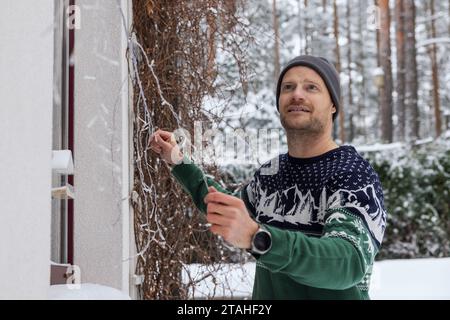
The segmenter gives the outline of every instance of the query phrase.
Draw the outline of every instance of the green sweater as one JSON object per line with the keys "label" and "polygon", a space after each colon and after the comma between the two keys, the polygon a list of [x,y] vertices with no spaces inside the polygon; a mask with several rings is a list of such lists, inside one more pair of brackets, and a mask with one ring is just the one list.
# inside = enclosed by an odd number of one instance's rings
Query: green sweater
{"label": "green sweater", "polygon": [[357,154],[353,147],[344,146],[314,158],[303,159],[290,157],[287,153],[277,157],[277,172],[270,174],[264,173],[262,169],[270,167],[273,161],[265,164],[256,172],[251,182],[237,193],[233,194],[208,177],[194,164],[181,164],[174,167],[172,173],[200,210],[204,213],[206,208],[203,200],[207,193],[205,180],[219,191],[240,197],[245,203],[249,213],[257,222],[263,224],[272,236],[272,246],[269,252],[257,258],[253,295],[253,299],[368,299],[369,284],[374,258],[379,249],[384,231],[386,218],[381,187],[378,177],[369,164]]}

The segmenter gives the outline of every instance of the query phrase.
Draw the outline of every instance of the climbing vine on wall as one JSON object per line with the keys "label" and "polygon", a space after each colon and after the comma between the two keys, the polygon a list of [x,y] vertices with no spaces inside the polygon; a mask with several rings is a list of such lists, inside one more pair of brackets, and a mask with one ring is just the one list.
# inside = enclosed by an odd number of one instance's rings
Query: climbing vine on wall
{"label": "climbing vine on wall", "polygon": [[[133,25],[129,43],[130,73],[133,81],[134,145],[134,185],[131,199],[134,212],[134,226],[137,254],[136,274],[141,278],[140,291],[142,299],[185,299],[194,297],[196,284],[200,279],[191,277],[187,271],[187,264],[194,263],[213,265],[218,269],[223,258],[223,243],[209,232],[204,218],[193,206],[191,201],[184,193],[171,176],[169,167],[150,150],[148,143],[150,135],[158,128],[170,131],[182,128],[194,135],[194,121],[207,123],[209,118],[202,108],[202,102],[205,97],[219,95],[221,89],[215,80],[217,76],[216,54],[221,50],[228,49],[236,60],[236,65],[246,66],[239,53],[239,46],[225,48],[228,39],[244,31],[237,14],[240,4],[237,0],[220,1],[216,0],[177,1],[135,0],[133,4]],[[215,277],[212,272],[203,277]]]}

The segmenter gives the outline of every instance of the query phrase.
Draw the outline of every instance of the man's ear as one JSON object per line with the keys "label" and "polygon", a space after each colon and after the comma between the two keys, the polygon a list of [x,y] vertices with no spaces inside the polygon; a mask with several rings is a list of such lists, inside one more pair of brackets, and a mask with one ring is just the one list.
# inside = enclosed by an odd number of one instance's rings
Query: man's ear
{"label": "man's ear", "polygon": [[332,112],[333,114],[336,113],[337,110],[334,104],[330,105],[332,106]]}

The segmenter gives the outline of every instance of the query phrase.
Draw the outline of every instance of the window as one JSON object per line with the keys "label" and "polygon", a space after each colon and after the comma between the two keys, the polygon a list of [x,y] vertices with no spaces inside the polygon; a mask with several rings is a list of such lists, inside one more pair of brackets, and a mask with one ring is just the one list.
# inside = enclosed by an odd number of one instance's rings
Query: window
{"label": "window", "polygon": [[[54,57],[53,122],[53,150],[72,150],[73,142],[73,115],[73,65],[70,64],[70,57],[73,47],[74,31],[67,28],[67,8],[73,4],[74,0],[55,0]],[[72,250],[73,246],[72,227],[73,200],[52,198],[51,237],[51,260],[58,263],[73,263],[73,254]],[[73,184],[73,177],[53,172],[52,177],[52,188]]]}

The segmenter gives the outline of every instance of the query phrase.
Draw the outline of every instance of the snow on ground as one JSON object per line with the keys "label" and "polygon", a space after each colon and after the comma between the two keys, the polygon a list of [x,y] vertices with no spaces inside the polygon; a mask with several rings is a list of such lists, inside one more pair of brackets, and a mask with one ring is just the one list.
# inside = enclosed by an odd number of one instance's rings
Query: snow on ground
{"label": "snow on ground", "polygon": [[389,260],[376,262],[374,266],[374,273],[372,278],[370,294],[372,299],[382,299],[386,300],[397,299],[411,300],[422,299],[450,299],[450,258],[430,258],[429,259]]}
{"label": "snow on ground", "polygon": [[[233,264],[209,265],[192,264],[187,266],[187,271],[184,271],[183,276],[183,280],[186,284],[189,281],[199,281],[195,288],[193,293],[195,298],[221,297],[240,298],[250,298],[252,290],[255,268],[255,263],[247,263],[245,264]],[[190,295],[192,297],[192,290]]]}
{"label": "snow on ground", "polygon": [[[450,299],[450,258],[433,258],[429,259],[388,260],[375,262],[373,272],[370,290],[370,297],[374,300],[407,300],[430,299]],[[193,265],[187,266],[192,280],[200,280],[195,289],[194,294],[195,298],[217,297],[250,298],[251,296],[255,265],[253,262],[242,265],[235,264],[223,265],[221,267]],[[213,273],[216,278],[210,277],[201,279],[207,273]],[[187,279],[186,273],[183,279]]]}

